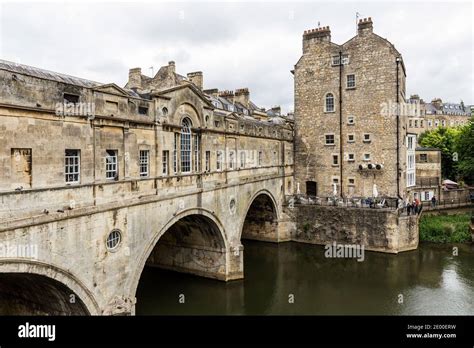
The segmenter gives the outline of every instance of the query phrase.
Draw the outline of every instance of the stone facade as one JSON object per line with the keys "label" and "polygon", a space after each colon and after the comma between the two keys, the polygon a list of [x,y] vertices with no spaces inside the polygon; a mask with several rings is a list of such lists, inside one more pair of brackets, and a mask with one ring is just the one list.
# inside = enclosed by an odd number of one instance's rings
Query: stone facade
{"label": "stone facade", "polygon": [[309,182],[310,194],[320,196],[328,196],[333,194],[333,183],[337,184],[337,194],[344,197],[371,196],[374,184],[376,184],[380,195],[393,197],[404,196],[406,192],[406,119],[392,114],[384,114],[384,109],[388,104],[405,101],[405,69],[401,55],[390,42],[373,33],[372,28],[372,19],[360,20],[357,35],[342,45],[331,42],[331,34],[329,26],[306,31],[303,36],[303,54],[295,66],[294,72],[295,94],[295,179],[301,187],[301,191],[305,192],[304,186]]}
{"label": "stone facade", "polygon": [[[289,240],[288,219],[281,207],[285,195],[293,194],[293,136],[292,121],[259,108],[251,101],[248,89],[239,89],[235,94],[240,100],[232,100],[234,93],[217,93],[217,97],[202,91],[203,74],[195,71],[186,77],[175,73],[175,64],[171,62],[152,77],[141,75],[139,69],[130,69],[128,85],[122,88],[114,84],[103,84],[0,60],[0,217],[0,284],[12,284],[18,272],[25,275],[18,286],[32,283],[51,290],[49,300],[40,299],[29,314],[134,314],[135,292],[145,264],[227,281],[243,278],[244,253],[241,238],[259,238],[258,231],[266,231],[265,239],[275,241]],[[15,297],[19,287],[3,287],[0,303],[6,297],[17,303],[16,309],[23,313],[29,308],[23,298]],[[12,253],[18,246],[36,247],[34,256]],[[72,292],[78,297],[78,306],[68,306],[67,300]],[[242,235],[243,225],[248,225],[257,233]],[[271,213],[259,215],[257,210],[263,207]]]}
{"label": "stone facade", "polygon": [[418,95],[412,95],[408,100],[407,116],[408,120],[408,131],[417,135],[418,137],[422,132],[433,130],[439,127],[457,127],[465,125],[469,122],[471,115],[471,106],[467,106],[461,103],[445,103],[439,98],[435,98],[429,103],[424,102]]}
{"label": "stone facade", "polygon": [[418,147],[416,150],[416,185],[412,190],[413,194],[413,198],[418,198],[423,201],[430,201],[434,195],[438,201],[441,199],[440,194],[441,190],[441,152],[439,149]]}

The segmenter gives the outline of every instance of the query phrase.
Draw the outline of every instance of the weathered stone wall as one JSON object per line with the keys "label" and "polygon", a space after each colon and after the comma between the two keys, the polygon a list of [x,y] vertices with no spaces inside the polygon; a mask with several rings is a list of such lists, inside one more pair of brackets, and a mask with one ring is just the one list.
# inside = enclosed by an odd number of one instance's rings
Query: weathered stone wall
{"label": "weathered stone wall", "polygon": [[330,244],[334,242],[342,244],[351,244],[364,245],[366,250],[379,251],[393,253],[397,253],[402,251],[416,249],[418,245],[418,216],[399,216],[396,211],[385,209],[370,209],[312,205],[296,205],[293,209],[285,208],[291,211],[296,227],[292,235],[292,240],[300,242],[316,244]]}

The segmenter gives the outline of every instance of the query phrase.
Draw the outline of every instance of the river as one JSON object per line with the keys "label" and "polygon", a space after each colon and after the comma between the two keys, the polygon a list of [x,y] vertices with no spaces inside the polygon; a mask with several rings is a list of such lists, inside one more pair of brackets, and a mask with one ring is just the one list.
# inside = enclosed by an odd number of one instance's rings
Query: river
{"label": "river", "polygon": [[[474,315],[474,244],[447,245],[422,243],[417,250],[394,255],[374,252],[366,252],[364,261],[359,262],[355,259],[332,259],[324,257],[324,247],[320,246],[290,242],[277,244],[251,241],[244,241],[245,279],[228,283],[149,267],[144,270],[137,294],[137,315],[216,315],[220,314],[241,315],[360,315]],[[458,247],[458,256],[453,256],[453,247]]]}

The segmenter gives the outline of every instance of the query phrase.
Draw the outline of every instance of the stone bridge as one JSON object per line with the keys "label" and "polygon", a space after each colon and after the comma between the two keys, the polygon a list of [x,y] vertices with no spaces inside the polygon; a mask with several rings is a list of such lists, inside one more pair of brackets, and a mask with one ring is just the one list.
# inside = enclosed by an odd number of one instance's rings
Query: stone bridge
{"label": "stone bridge", "polygon": [[[187,180],[187,185],[175,186],[174,190],[168,193],[153,189],[145,182],[132,194],[133,182],[112,183],[107,185],[92,185],[82,188],[81,196],[89,194],[100,204],[50,212],[21,219],[3,219],[0,230],[0,243],[3,247],[3,254],[0,260],[1,297],[20,312],[28,311],[37,314],[134,314],[135,295],[145,264],[227,281],[244,278],[244,253],[241,238],[274,241],[289,240],[290,223],[282,211],[284,177],[277,173],[260,175],[256,173],[247,179],[229,178],[218,188],[199,187],[200,176],[156,180],[158,187],[167,180],[180,181]],[[19,205],[28,192],[1,194],[2,205]],[[112,249],[107,249],[107,237],[112,230],[120,232],[120,243]],[[39,205],[48,200],[51,190],[33,193]],[[126,186],[130,187],[130,195],[122,200],[114,192],[126,192]],[[63,194],[70,198],[77,194],[72,188]]]}
{"label": "stone bridge", "polygon": [[137,289],[143,269],[147,265],[228,281],[244,278],[244,253],[241,238],[275,241],[289,240],[291,223],[282,210],[284,195],[293,193],[293,134],[290,122],[283,117],[270,115],[250,102],[248,89],[240,89],[236,93],[212,91],[205,93],[198,73],[188,74],[188,79],[175,73],[174,61],[159,70],[155,77],[147,77],[131,68],[128,87],[122,88],[114,84],[104,84],[0,60],[0,314],[134,314]]}

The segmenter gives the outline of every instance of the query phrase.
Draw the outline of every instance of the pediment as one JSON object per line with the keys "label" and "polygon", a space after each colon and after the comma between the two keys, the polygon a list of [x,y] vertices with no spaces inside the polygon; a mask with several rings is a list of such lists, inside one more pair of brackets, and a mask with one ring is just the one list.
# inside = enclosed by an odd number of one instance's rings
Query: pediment
{"label": "pediment", "polygon": [[106,84],[95,87],[94,90],[99,92],[117,95],[128,97],[129,95],[125,90],[114,83],[109,83],[111,84]]}

